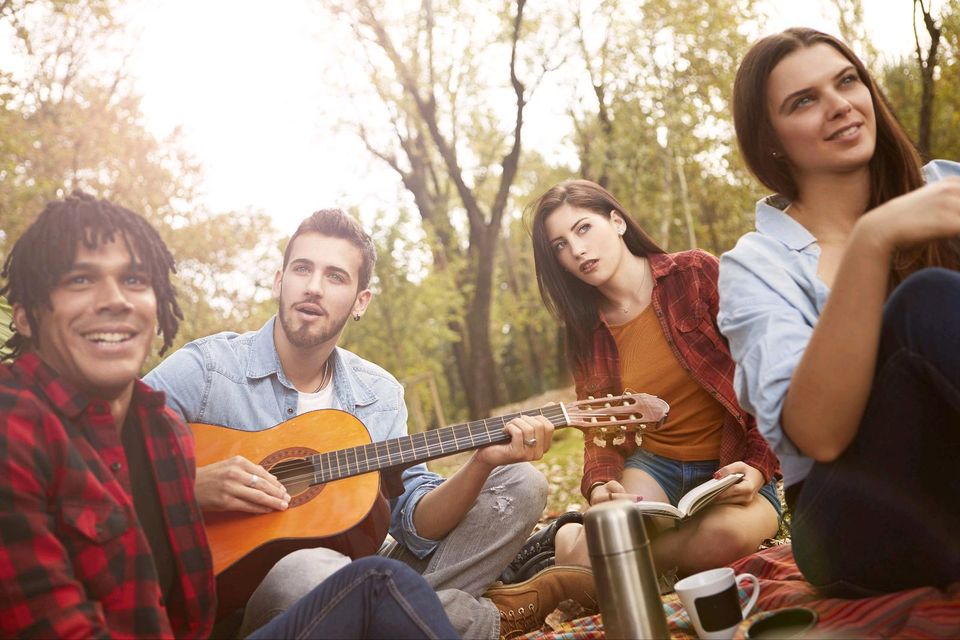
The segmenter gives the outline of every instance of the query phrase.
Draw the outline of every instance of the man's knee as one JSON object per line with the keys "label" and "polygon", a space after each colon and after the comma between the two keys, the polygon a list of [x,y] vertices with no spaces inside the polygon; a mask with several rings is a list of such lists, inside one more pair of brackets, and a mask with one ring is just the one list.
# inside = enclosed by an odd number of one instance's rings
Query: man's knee
{"label": "man's knee", "polygon": [[549,488],[546,477],[529,463],[517,463],[498,468],[492,473],[478,499],[479,511],[485,514],[495,513],[501,516],[510,516],[510,521],[515,522],[526,534],[539,520],[545,507]]}

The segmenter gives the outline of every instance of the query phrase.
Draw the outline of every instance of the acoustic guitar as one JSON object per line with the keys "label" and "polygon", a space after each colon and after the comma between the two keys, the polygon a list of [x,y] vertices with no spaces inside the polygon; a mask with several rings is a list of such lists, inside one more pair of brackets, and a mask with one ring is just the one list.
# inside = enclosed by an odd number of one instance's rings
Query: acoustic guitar
{"label": "acoustic guitar", "polygon": [[644,429],[656,429],[664,423],[669,407],[663,400],[647,394],[636,393],[548,406],[543,408],[465,423],[373,443],[364,425],[352,415],[335,409],[309,412],[265,430],[252,432],[221,426],[190,424],[196,443],[197,465],[204,466],[239,454],[267,469],[285,486],[292,499],[286,511],[261,514],[234,512],[205,512],[205,521],[218,587],[218,613],[222,616],[244,605],[250,594],[277,560],[296,549],[321,546],[332,548],[353,558],[376,553],[386,535],[390,519],[389,506],[381,494],[379,471],[402,468],[445,456],[510,440],[503,426],[518,415],[543,415],[556,427],[573,426],[585,431],[599,443],[620,444],[630,433],[639,440]]}

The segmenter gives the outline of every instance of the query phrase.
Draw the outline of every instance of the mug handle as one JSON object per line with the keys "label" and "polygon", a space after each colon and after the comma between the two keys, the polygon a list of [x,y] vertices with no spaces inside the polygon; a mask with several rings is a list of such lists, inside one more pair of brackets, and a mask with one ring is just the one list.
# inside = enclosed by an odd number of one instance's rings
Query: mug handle
{"label": "mug handle", "polygon": [[746,619],[749,615],[755,606],[759,596],[760,587],[758,579],[752,574],[746,573],[736,575],[735,582],[739,587],[741,580],[749,580],[752,584],[752,593],[746,605],[742,609],[742,619]]}

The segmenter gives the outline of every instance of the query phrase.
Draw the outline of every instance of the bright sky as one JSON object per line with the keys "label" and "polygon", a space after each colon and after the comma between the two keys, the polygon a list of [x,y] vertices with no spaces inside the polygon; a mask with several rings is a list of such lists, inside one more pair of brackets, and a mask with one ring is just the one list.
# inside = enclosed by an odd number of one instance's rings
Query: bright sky
{"label": "bright sky", "polygon": [[[396,177],[382,163],[373,160],[352,134],[337,129],[338,116],[351,108],[349,100],[337,92],[345,70],[338,68],[332,51],[330,30],[315,2],[300,0],[266,3],[250,0],[135,0],[128,16],[138,38],[130,64],[142,97],[147,126],[161,138],[181,126],[184,145],[204,164],[206,203],[214,210],[261,210],[271,215],[280,231],[290,234],[301,219],[317,208],[359,206],[368,215],[397,208],[400,196]],[[891,55],[912,50],[911,1],[864,0],[867,28],[881,54]],[[767,34],[790,26],[805,25],[836,33],[834,14],[825,0],[769,0],[769,17],[762,29]],[[555,132],[567,130],[565,106],[535,98],[529,107],[524,133],[525,143],[543,149],[563,144]]]}

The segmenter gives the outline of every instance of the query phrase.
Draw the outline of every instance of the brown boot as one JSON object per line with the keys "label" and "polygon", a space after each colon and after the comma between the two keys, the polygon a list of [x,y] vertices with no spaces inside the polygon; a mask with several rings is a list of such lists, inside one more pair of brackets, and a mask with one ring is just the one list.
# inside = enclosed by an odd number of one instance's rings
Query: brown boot
{"label": "brown boot", "polygon": [[563,601],[572,599],[585,609],[584,616],[597,613],[598,608],[592,571],[584,567],[567,565],[549,567],[527,580],[516,584],[495,586],[487,590],[484,596],[492,601],[501,613],[500,636],[502,640],[517,637],[538,629],[543,625],[545,618]]}

